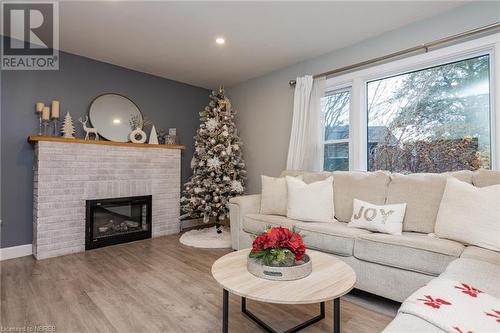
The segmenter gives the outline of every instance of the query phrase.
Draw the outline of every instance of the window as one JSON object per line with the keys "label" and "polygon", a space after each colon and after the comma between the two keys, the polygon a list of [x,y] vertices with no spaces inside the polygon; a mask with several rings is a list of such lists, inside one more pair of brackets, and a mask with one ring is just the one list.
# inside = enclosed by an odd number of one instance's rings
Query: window
{"label": "window", "polygon": [[335,90],[328,92],[322,100],[322,104],[324,112],[324,126],[325,130],[324,137],[324,158],[323,169],[328,171],[339,170],[349,170],[349,115],[351,91],[349,87],[343,89]]}
{"label": "window", "polygon": [[443,172],[464,169],[474,170],[483,168],[499,170],[500,166],[500,88],[499,82],[500,50],[500,32],[491,35],[448,46],[370,67],[326,78],[326,95],[322,98],[325,120],[324,154],[322,161],[325,170],[385,170],[404,173],[425,172]]}
{"label": "window", "polygon": [[[366,82],[367,122],[367,154],[368,170],[386,170],[405,173],[424,172],[442,172],[466,169],[491,168],[490,95],[490,56],[486,54],[472,58],[445,64],[425,69]],[[325,170],[327,161],[325,153]]]}

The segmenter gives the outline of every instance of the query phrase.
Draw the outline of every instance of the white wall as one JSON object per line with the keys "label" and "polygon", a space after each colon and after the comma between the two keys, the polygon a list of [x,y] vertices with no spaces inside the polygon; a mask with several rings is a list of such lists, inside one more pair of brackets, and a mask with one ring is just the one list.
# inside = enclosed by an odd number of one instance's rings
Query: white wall
{"label": "white wall", "polygon": [[340,50],[284,68],[261,77],[255,78],[228,88],[227,92],[238,114],[236,119],[240,134],[244,143],[244,154],[248,171],[248,193],[258,193],[260,189],[260,174],[276,176],[285,168],[292,117],[293,89],[288,85],[288,81],[300,75],[321,73],[333,69],[366,60],[468,30],[500,21],[500,2],[477,2],[472,4],[465,5],[445,13],[379,36]]}

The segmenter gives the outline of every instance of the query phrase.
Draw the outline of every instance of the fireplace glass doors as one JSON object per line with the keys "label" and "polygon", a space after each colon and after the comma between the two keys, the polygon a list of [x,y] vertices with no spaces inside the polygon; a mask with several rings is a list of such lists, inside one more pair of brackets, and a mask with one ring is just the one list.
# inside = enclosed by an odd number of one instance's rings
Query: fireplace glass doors
{"label": "fireplace glass doors", "polygon": [[151,238],[151,226],[152,196],[139,196],[137,197],[117,198],[86,201],[86,250],[92,249],[109,245],[123,243],[142,239]]}

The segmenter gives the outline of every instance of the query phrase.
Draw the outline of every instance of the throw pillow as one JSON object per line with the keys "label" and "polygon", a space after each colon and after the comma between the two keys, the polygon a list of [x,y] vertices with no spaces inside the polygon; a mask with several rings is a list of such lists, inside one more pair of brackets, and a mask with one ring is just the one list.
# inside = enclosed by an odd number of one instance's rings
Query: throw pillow
{"label": "throw pillow", "polygon": [[354,198],[353,203],[353,213],[350,222],[348,223],[348,227],[355,227],[377,232],[395,235],[402,235],[403,222],[406,208],[406,203],[399,204],[377,205],[360,200]]}
{"label": "throw pillow", "polygon": [[435,231],[436,236],[478,246],[496,251],[500,251],[500,184],[486,187],[479,188],[453,178],[448,178],[437,216]]}
{"label": "throw pillow", "polygon": [[[284,177],[275,178],[262,175],[261,177],[262,187],[261,200],[260,213],[270,215],[279,215],[286,216],[287,212],[287,183]],[[297,176],[298,179],[302,179],[302,176]]]}
{"label": "throw pillow", "polygon": [[333,185],[333,177],[329,177],[322,181],[315,182],[308,184],[301,180],[296,178],[287,176],[286,178],[288,194],[287,213],[287,218],[310,222],[330,222],[334,221]]}

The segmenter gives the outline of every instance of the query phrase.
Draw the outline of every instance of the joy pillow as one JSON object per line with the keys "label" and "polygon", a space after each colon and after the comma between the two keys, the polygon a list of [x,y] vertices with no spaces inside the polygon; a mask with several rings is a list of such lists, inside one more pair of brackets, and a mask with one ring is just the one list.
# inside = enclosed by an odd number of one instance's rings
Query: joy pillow
{"label": "joy pillow", "polygon": [[373,204],[356,199],[353,199],[353,213],[351,220],[348,224],[348,227],[355,227],[377,232],[398,235],[402,234],[403,221],[406,208],[406,203],[399,204],[379,205]]}

